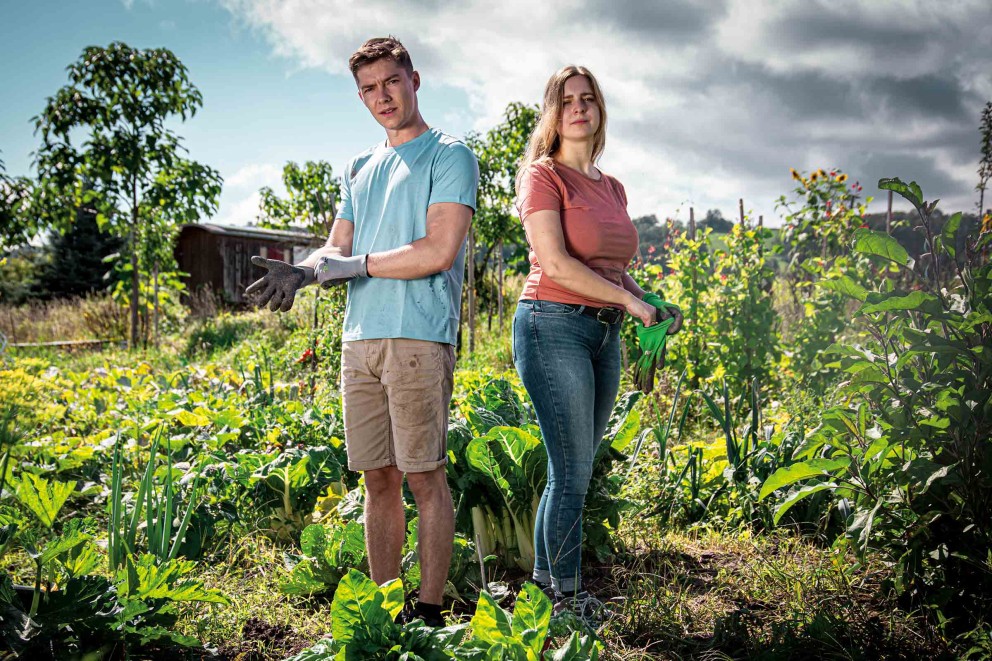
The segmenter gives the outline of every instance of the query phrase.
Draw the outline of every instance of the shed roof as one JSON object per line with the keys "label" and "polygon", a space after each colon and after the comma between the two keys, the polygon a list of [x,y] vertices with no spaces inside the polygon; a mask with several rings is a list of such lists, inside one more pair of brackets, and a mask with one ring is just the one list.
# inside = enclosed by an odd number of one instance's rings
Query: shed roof
{"label": "shed roof", "polygon": [[307,245],[323,241],[323,237],[300,230],[279,230],[256,227],[217,224],[213,223],[184,224],[181,230],[194,229],[199,229],[213,234],[244,238],[288,242],[296,244]]}

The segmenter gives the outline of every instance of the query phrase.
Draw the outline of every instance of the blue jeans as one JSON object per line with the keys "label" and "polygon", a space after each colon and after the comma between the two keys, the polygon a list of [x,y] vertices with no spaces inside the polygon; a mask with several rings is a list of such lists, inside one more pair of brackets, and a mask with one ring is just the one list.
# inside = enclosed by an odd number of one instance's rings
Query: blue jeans
{"label": "blue jeans", "polygon": [[581,585],[580,572],[583,505],[592,474],[594,457],[603,437],[617,396],[621,367],[619,338],[621,323],[607,324],[581,313],[582,306],[543,301],[521,300],[513,321],[513,349],[515,366],[534,405],[548,457],[548,479],[535,519],[535,581],[544,584],[551,583],[558,592],[578,591]]}

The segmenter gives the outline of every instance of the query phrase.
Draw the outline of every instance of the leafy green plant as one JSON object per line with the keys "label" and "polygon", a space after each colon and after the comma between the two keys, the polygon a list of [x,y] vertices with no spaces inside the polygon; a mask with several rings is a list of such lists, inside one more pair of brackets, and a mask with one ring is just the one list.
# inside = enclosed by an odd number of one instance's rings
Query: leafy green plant
{"label": "leafy green plant", "polygon": [[[987,349],[992,326],[992,266],[977,257],[992,238],[988,231],[968,242],[965,256],[955,253],[961,214],[953,215],[938,234],[931,218],[937,203],[925,201],[917,183],[884,178],[878,185],[904,196],[916,209],[929,252],[915,263],[902,245],[889,236],[862,228],[855,233],[852,250],[898,270],[901,277],[862,283],[839,280],[834,286],[859,303],[858,314],[869,331],[863,342],[833,345],[838,367],[848,376],[836,391],[839,404],[824,412],[820,426],[795,453],[799,462],[771,474],[762,487],[760,498],[781,494],[775,517],[779,518],[797,502],[818,492],[829,491],[844,509],[850,509],[846,530],[837,543],[851,545],[862,557],[871,548],[886,554],[894,563],[894,588],[907,600],[940,608],[944,616],[966,623],[988,612],[992,590],[992,531],[987,514],[992,506],[992,408],[992,357]],[[957,628],[953,619],[944,624]]]}
{"label": "leafy green plant", "polygon": [[[449,432],[449,452],[448,476],[455,492],[460,494],[458,503],[459,521],[469,520],[472,528],[464,527],[461,531],[472,536],[482,557],[497,555],[505,565],[531,571],[534,564],[534,521],[547,476],[547,456],[538,426],[529,421],[527,413],[509,382],[503,379],[493,379],[466,397],[466,424],[455,422]],[[620,495],[623,478],[612,469],[628,460],[624,452],[637,436],[639,416],[633,408],[641,393],[628,393],[620,397],[612,413],[607,432],[597,452],[584,512],[584,550],[603,560],[617,551],[611,531],[619,526],[621,514],[631,507]]]}
{"label": "leafy green plant", "polygon": [[410,661],[438,661],[452,658],[471,661],[494,659],[514,661],[538,661],[545,659],[577,661],[598,659],[601,644],[593,637],[574,632],[559,649],[544,651],[552,617],[550,600],[534,584],[525,584],[517,597],[512,615],[501,608],[487,592],[482,592],[472,622],[435,629],[425,626],[418,620],[405,624],[394,622],[403,607],[404,592],[402,584],[398,579],[378,587],[359,571],[351,570],[342,578],[331,606],[332,637],[292,657],[286,661],[314,661],[332,659],[362,659],[377,658]]}
{"label": "leafy green plant", "polygon": [[176,474],[173,467],[171,449],[167,446],[164,452],[166,459],[161,487],[156,482],[156,467],[161,438],[166,427],[160,424],[149,449],[149,458],[128,512],[123,487],[124,481],[123,434],[119,434],[115,447],[112,468],[110,502],[110,521],[108,527],[108,558],[111,571],[115,571],[124,564],[126,557],[138,551],[138,529],[144,513],[144,536],[145,546],[150,554],[162,560],[171,560],[177,557],[196,505],[200,480],[199,476],[194,477],[187,504],[181,520],[176,519],[181,509],[177,501]]}
{"label": "leafy green plant", "polygon": [[293,564],[288,575],[280,584],[280,590],[288,594],[300,594],[309,595],[333,592],[337,585],[350,569],[367,569],[364,527],[356,521],[348,521],[341,525],[329,525],[315,524],[307,526],[302,533],[300,541],[303,557],[286,559]]}
{"label": "leafy green plant", "polygon": [[330,484],[341,480],[345,470],[341,450],[325,446],[303,448],[286,448],[271,460],[255,469],[251,476],[252,483],[263,489],[256,503],[271,507],[270,528],[277,538],[287,539],[305,527],[307,518],[311,515],[317,497]]}

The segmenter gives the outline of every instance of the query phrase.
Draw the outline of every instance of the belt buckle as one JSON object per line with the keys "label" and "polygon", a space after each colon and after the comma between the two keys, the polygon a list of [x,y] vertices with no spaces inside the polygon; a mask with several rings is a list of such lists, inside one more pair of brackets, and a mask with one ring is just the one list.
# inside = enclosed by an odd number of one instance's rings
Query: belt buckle
{"label": "belt buckle", "polygon": [[603,307],[598,310],[596,316],[597,321],[608,324],[615,324],[619,319],[620,310],[615,308]]}

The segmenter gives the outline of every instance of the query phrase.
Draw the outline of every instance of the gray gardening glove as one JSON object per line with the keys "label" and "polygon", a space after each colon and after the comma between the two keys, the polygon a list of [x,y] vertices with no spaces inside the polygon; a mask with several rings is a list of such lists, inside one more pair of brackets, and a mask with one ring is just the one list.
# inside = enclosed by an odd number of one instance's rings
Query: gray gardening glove
{"label": "gray gardening glove", "polygon": [[327,288],[341,284],[356,278],[368,278],[367,263],[367,254],[355,255],[357,256],[346,257],[338,255],[331,255],[320,258],[314,269],[316,280],[322,287]]}
{"label": "gray gardening glove", "polygon": [[248,286],[245,292],[248,295],[257,295],[256,301],[259,307],[268,304],[270,310],[286,312],[290,310],[294,302],[296,292],[302,287],[315,282],[314,272],[312,268],[295,266],[283,261],[267,259],[260,256],[253,256],[251,260],[252,264],[267,269],[268,273],[260,279]]}

